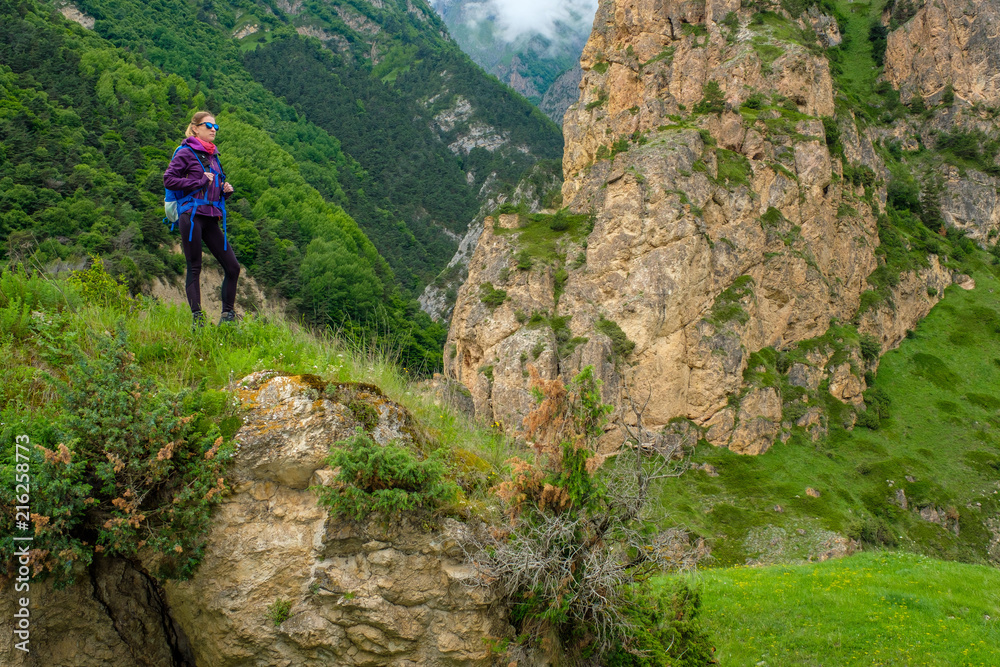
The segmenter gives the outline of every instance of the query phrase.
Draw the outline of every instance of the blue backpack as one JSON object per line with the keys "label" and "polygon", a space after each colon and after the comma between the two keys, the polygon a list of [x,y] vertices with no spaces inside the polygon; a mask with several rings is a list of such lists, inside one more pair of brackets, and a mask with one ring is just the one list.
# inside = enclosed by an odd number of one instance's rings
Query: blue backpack
{"label": "blue backpack", "polygon": [[[165,216],[163,223],[170,223],[170,231],[172,232],[181,215],[190,211],[192,215],[198,206],[205,205],[215,206],[221,210],[223,214],[224,249],[227,249],[225,196],[221,196],[219,201],[207,201],[207,187],[203,190],[196,190],[186,195],[182,190],[165,189],[164,206]],[[214,183],[221,188],[226,178],[219,159],[220,172],[210,168],[206,169],[194,148],[184,143],[176,149],[171,159],[183,148],[188,148],[195,156],[203,172],[207,171],[213,174]],[[189,232],[189,242],[193,239],[193,224]]]}

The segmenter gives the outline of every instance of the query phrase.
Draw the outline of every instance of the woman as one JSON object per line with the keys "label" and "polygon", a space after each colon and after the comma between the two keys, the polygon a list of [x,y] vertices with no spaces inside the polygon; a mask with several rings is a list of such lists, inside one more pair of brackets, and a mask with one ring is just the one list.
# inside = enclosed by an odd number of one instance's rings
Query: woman
{"label": "woman", "polygon": [[192,210],[181,214],[179,220],[182,247],[186,262],[186,293],[196,327],[204,326],[205,316],[201,309],[200,275],[202,264],[202,242],[221,264],[225,275],[222,285],[222,313],[219,324],[236,321],[234,307],[240,266],[220,224],[224,212],[215,203],[224,206],[222,199],[230,196],[234,190],[232,185],[225,182],[214,141],[219,128],[212,113],[201,111],[194,115],[185,132],[186,138],[175,154],[163,177],[166,189],[183,191],[186,195],[193,194],[202,202]]}

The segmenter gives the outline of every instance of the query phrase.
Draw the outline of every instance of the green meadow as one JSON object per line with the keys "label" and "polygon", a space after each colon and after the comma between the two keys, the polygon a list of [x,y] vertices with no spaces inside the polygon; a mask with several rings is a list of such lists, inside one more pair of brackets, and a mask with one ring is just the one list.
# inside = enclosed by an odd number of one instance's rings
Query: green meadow
{"label": "green meadow", "polygon": [[996,568],[942,561],[907,553],[871,552],[815,564],[755,568],[737,567],[701,571],[688,577],[701,590],[702,616],[716,647],[715,658],[721,666],[795,667],[880,666],[990,667],[1000,664],[1000,572]]}

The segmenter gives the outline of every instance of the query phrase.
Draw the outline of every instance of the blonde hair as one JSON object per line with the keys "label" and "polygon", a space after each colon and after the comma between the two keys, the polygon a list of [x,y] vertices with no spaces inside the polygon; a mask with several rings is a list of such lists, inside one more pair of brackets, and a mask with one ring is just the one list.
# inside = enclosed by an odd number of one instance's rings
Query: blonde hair
{"label": "blonde hair", "polygon": [[191,137],[195,136],[195,128],[203,122],[206,117],[214,117],[213,113],[206,111],[200,111],[195,113],[185,131],[185,137]]}

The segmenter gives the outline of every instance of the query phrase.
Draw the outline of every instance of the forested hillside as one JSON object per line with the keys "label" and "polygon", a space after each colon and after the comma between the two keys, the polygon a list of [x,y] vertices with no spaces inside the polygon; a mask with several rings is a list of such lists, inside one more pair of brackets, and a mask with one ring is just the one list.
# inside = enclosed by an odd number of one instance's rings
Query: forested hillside
{"label": "forested hillside", "polygon": [[[499,187],[513,188],[522,172],[540,157],[561,157],[561,135],[542,114],[480,71],[448,38],[445,27],[426,5],[382,3],[380,8],[365,3],[205,2],[196,6],[177,0],[147,3],[136,0],[84,0],[73,5],[94,20],[93,30],[120,47],[143,53],[157,66],[199,84],[206,91],[208,107],[251,109],[269,124],[294,119],[317,125],[336,138],[354,168],[337,170],[342,193],[333,192],[323,168],[329,157],[314,154],[315,136],[285,133],[276,139],[296,156],[321,166],[304,173],[311,184],[350,213],[390,263],[403,289],[413,295],[449,261],[457,243],[444,230],[461,233],[478,209],[477,190],[492,172],[501,169]],[[470,102],[469,112],[439,137],[433,131],[434,115],[463,101]],[[462,132],[485,135],[486,146],[446,147]],[[260,89],[251,78],[292,105],[295,112]]]}
{"label": "forested hillside", "polygon": [[[489,178],[493,193],[512,188],[538,155],[559,154],[561,143],[557,130],[526,103],[474,68],[433,24],[425,31],[389,21],[379,35],[424,45],[424,59],[407,50],[393,62],[415,62],[411,79],[399,70],[390,78],[380,69],[390,57],[370,48],[370,59],[323,51],[313,38],[299,35],[279,6],[249,3],[205,3],[196,9],[184,2],[83,2],[74,5],[0,1],[0,84],[4,93],[0,122],[0,230],[5,258],[55,270],[86,265],[89,255],[102,255],[113,273],[125,276],[133,293],[143,290],[156,277],[174,278],[183,272],[183,258],[171,249],[177,241],[162,224],[162,173],[191,113],[203,107],[215,112],[222,127],[218,139],[229,180],[238,188],[229,210],[229,236],[246,271],[313,325],[332,325],[361,336],[384,338],[411,367],[438,367],[443,331],[420,312],[412,296],[448,263],[462,231],[479,209],[478,189]],[[499,149],[448,150],[446,139],[464,146],[453,122],[450,135],[417,118],[420,108],[430,118],[458,95],[476,103],[465,119],[489,126],[518,159]],[[435,78],[419,63],[444,67],[453,95],[435,87],[439,106],[420,100],[421,82]],[[295,109],[264,86],[294,99],[289,79],[302,90],[327,94],[327,99],[305,97]],[[236,20],[253,21],[258,33],[234,32],[249,39],[242,44],[233,36]],[[291,74],[286,58],[300,59],[293,77],[276,77],[274,65]],[[498,101],[487,112],[481,102],[491,97]]]}

